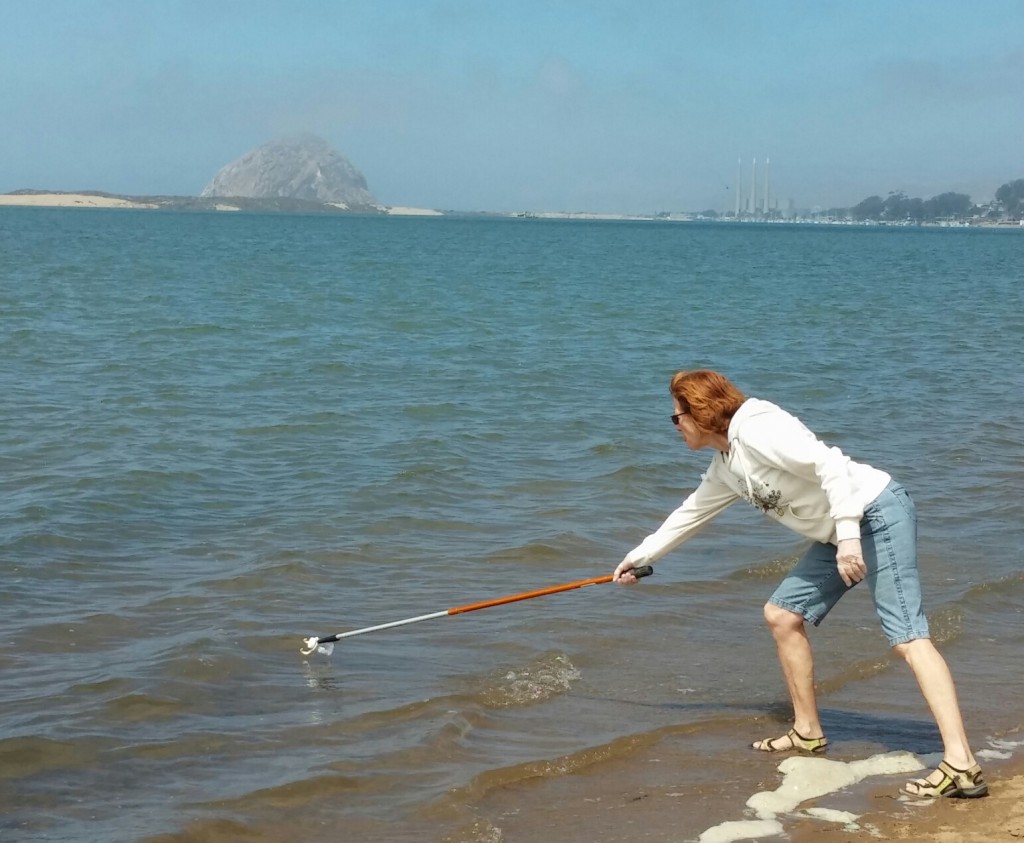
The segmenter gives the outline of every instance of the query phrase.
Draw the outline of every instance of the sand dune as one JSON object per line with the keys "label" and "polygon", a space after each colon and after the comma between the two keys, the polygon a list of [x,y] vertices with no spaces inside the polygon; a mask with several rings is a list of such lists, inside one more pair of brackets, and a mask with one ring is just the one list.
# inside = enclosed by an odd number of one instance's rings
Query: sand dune
{"label": "sand dune", "polygon": [[159,206],[153,204],[133,201],[109,196],[89,194],[69,193],[33,193],[29,194],[0,194],[0,206],[72,207],[123,208],[155,208]]}

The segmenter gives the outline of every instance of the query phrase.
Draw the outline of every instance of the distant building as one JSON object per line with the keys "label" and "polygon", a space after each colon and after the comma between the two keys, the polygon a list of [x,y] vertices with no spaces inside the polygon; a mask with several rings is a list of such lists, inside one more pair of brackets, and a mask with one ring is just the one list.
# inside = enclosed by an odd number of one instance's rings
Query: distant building
{"label": "distant building", "polygon": [[749,185],[745,191],[743,176],[742,157],[738,157],[737,164],[732,215],[735,219],[766,219],[776,214],[778,209],[772,205],[770,170],[770,159],[767,155],[764,160],[763,177],[760,195],[758,191],[758,163],[756,158],[752,159]]}

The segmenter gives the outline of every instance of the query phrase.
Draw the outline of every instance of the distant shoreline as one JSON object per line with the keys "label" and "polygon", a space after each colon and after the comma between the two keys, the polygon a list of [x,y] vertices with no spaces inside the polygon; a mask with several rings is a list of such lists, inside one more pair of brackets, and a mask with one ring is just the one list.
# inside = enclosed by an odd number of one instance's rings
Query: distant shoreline
{"label": "distant shoreline", "polygon": [[691,213],[649,214],[610,214],[586,212],[521,211],[517,212],[460,212],[404,206],[377,205],[365,208],[352,208],[339,203],[326,203],[284,198],[255,199],[240,197],[142,196],[124,196],[95,191],[67,192],[59,191],[22,190],[0,195],[0,207],[90,208],[164,210],[204,210],[222,212],[256,211],[314,213],[368,213],[389,216],[476,216],[521,219],[680,222],[712,222],[736,224],[827,225],[891,227],[977,228],[1024,229],[1024,220],[985,220],[921,222],[855,221],[829,218],[797,217],[786,219],[735,219],[723,217],[714,218]]}
{"label": "distant shoreline", "polygon": [[139,208],[149,209],[159,207],[154,204],[102,194],[80,193],[58,193],[28,193],[0,194],[0,206],[61,207]]}

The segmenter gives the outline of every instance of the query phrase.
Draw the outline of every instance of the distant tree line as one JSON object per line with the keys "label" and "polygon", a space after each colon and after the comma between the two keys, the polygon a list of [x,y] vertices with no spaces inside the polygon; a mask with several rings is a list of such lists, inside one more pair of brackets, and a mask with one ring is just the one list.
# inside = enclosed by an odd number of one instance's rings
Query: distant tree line
{"label": "distant tree line", "polygon": [[967,194],[947,192],[928,199],[912,198],[901,192],[892,192],[885,198],[875,195],[868,197],[852,208],[844,209],[831,209],[829,214],[838,217],[843,216],[861,220],[925,222],[946,219],[962,220],[980,216],[1018,218],[1024,210],[1024,179],[1018,179],[1001,186],[996,192],[994,201],[984,206],[976,206]]}
{"label": "distant tree line", "polygon": [[894,192],[884,199],[878,196],[870,196],[851,209],[852,216],[859,220],[873,220],[896,221],[900,220],[931,221],[938,219],[963,218],[971,214],[975,206],[969,195],[952,192],[947,192],[926,200],[919,198],[912,198],[901,192]]}
{"label": "distant tree line", "polygon": [[[977,206],[967,194],[952,192],[943,193],[929,199],[913,198],[902,192],[892,192],[885,198],[875,195],[868,197],[853,207],[834,207],[823,212],[817,209],[811,213],[816,216],[825,216],[838,220],[870,220],[882,222],[928,222],[944,220],[966,221],[979,218],[1020,220],[1024,215],[1024,179],[1018,179],[999,186],[993,200]],[[719,213],[711,208],[698,213],[696,217],[706,219],[731,218],[734,212]],[[777,219],[783,216],[777,209],[768,214],[769,218]],[[670,212],[663,212],[660,216],[668,217]]]}
{"label": "distant tree line", "polygon": [[1013,217],[1019,217],[1024,209],[1024,179],[1018,179],[1001,186],[996,192],[995,197],[996,201],[1007,215]]}

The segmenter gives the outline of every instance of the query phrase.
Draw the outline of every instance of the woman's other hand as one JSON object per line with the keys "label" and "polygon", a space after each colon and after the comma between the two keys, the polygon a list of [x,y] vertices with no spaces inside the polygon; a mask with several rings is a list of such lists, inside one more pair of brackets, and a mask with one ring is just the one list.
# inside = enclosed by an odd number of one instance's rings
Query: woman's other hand
{"label": "woman's other hand", "polygon": [[863,580],[867,573],[867,568],[862,555],[861,539],[854,538],[839,541],[837,547],[837,563],[838,571],[843,581],[848,587]]}

